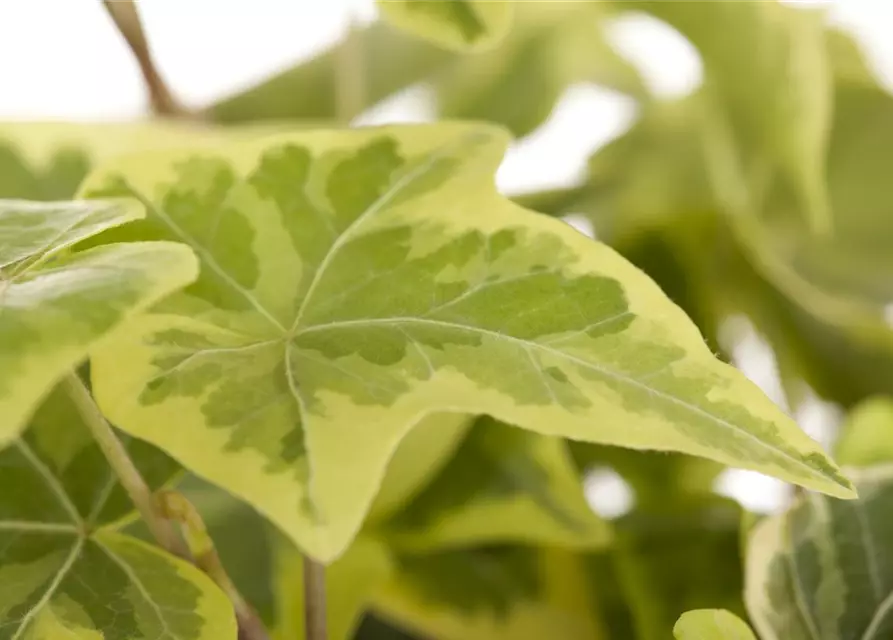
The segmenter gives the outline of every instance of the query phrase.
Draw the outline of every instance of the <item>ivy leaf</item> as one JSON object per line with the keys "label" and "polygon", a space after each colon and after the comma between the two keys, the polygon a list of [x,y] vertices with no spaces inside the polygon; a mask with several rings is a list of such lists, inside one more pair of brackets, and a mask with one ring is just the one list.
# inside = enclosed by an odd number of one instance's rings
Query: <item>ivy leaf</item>
{"label": "ivy leaf", "polygon": [[380,489],[370,509],[367,521],[371,523],[382,521],[399,512],[429,484],[451,460],[475,422],[475,418],[462,414],[442,413],[427,416],[403,438],[389,464]]}
{"label": "ivy leaf", "polygon": [[188,247],[166,243],[132,243],[73,252],[66,251],[79,241],[138,217],[138,210],[109,202],[73,202],[39,203],[0,199],[0,334],[4,337],[0,357],[0,448],[16,437],[42,397],[61,378],[85,358],[89,350],[118,330],[129,318],[195,278],[197,268],[195,259]]}
{"label": "ivy leaf", "polygon": [[843,464],[850,466],[869,466],[881,463],[893,462],[893,443],[890,436],[893,431],[893,399],[878,395],[861,403],[850,412],[840,430],[840,436],[835,445],[836,458]]}
{"label": "ivy leaf", "polygon": [[880,465],[850,473],[861,497],[855,501],[839,501],[807,493],[784,514],[763,520],[754,527],[748,545],[745,600],[750,617],[760,637],[790,640],[859,638],[870,640],[889,637],[893,631],[893,618],[890,614],[891,593],[893,589],[893,540],[890,535],[890,514],[893,507],[893,465]]}
{"label": "ivy leaf", "polygon": [[604,86],[637,98],[646,97],[647,90],[635,67],[617,53],[606,39],[606,24],[612,13],[603,3],[543,2],[518,2],[516,8],[516,21],[507,36],[491,49],[471,57],[460,57],[432,77],[441,118],[494,122],[506,126],[518,137],[527,135],[547,120],[561,96],[572,85],[585,82]]}
{"label": "ivy leaf", "polygon": [[[268,628],[272,628],[276,621],[276,594],[274,590],[274,547],[277,533],[269,523],[249,506],[220,489],[188,474],[183,480],[177,483],[176,490],[187,498],[199,512],[227,574],[236,586],[239,592],[254,609]],[[151,541],[151,534],[140,519],[125,531]]]}
{"label": "ivy leaf", "polygon": [[416,498],[409,506],[384,526],[383,534],[393,546],[414,551],[495,543],[519,543],[594,548],[605,544],[610,538],[610,531],[606,524],[593,513],[584,496],[582,484],[563,441],[557,438],[524,431],[484,416],[479,419],[445,468]]}
{"label": "ivy leaf", "polygon": [[377,21],[369,25],[353,30],[340,42],[317,55],[243,90],[233,94],[208,107],[204,114],[208,120],[229,125],[240,123],[264,121],[273,122],[314,120],[332,122],[338,117],[337,78],[341,46],[360,46],[365,55],[363,104],[357,106],[366,109],[399,92],[436,74],[447,64],[462,54],[446,50],[428,42],[411,36],[384,21]]}
{"label": "ivy leaf", "polygon": [[510,28],[514,4],[508,0],[444,0],[436,2],[428,2],[424,0],[377,0],[379,11],[395,26],[430,40],[446,48],[457,50],[479,50],[488,48],[500,40]]}
{"label": "ivy leaf", "polygon": [[[0,453],[0,559],[0,635],[5,638],[32,638],[36,640],[156,637],[177,640],[236,640],[236,626],[232,607],[224,594],[201,571],[153,546],[111,529],[132,512],[132,505],[61,387],[54,390],[36,414],[28,431]],[[168,481],[177,468],[171,460],[142,442],[129,442],[129,452],[149,484],[155,488]]]}
{"label": "ivy leaf", "polygon": [[851,496],[848,481],[800,429],[737,371],[715,359],[689,320],[644,275],[609,250],[561,222],[526,211],[497,195],[492,177],[508,143],[502,130],[476,125],[437,125],[308,132],[233,146],[221,154],[179,152],[123,159],[87,180],[86,196],[131,196],[146,206],[148,218],[105,233],[103,241],[176,239],[194,248],[203,264],[197,282],[140,319],[93,356],[94,391],[104,412],[120,427],[163,448],[192,471],[252,503],[312,556],[327,561],[339,556],[358,529],[399,440],[426,414],[448,412],[482,414],[545,434],[630,447],[681,451],[760,471],[839,496]]}
{"label": "ivy leaf", "polygon": [[[160,122],[83,124],[62,122],[17,122],[13,123],[0,123],[0,197],[44,201],[69,200],[95,163],[105,161],[123,152],[132,152],[136,149],[150,149],[182,146],[187,139],[191,146],[223,139],[221,132],[208,127],[201,128],[175,123]],[[234,137],[242,134],[227,130],[226,137]]]}
{"label": "ivy leaf", "polygon": [[377,612],[407,628],[440,640],[540,640],[546,636],[571,640],[599,640],[608,638],[592,614],[590,595],[583,566],[578,557],[567,550],[500,545],[448,551],[419,556],[398,556],[395,576],[381,591],[375,602]]}
{"label": "ivy leaf", "polygon": [[[326,587],[328,628],[330,640],[348,640],[353,637],[362,615],[371,603],[375,594],[391,577],[393,570],[393,561],[387,548],[380,540],[368,535],[360,535],[348,549],[343,556],[326,569]],[[305,640],[303,565],[301,555],[293,546],[281,545],[277,557],[277,584],[279,623],[276,629],[277,637],[287,640]]]}
{"label": "ivy leaf", "polygon": [[[647,11],[666,21],[688,38],[701,53],[705,69],[705,90],[715,103],[719,125],[711,137],[728,136],[730,140],[716,144],[732,143],[723,151],[732,155],[725,160],[736,175],[728,177],[733,181],[748,180],[768,166],[783,174],[817,229],[829,225],[829,206],[824,177],[824,162],[832,113],[832,70],[821,12],[792,8],[773,2],[674,3],[658,2],[636,3],[636,8]],[[737,187],[725,182],[717,182],[720,195],[744,212],[749,205],[738,200]],[[721,162],[714,157],[711,166]]]}
{"label": "ivy leaf", "polygon": [[673,630],[674,635],[677,640],[757,640],[753,633],[745,622],[730,612],[723,610],[693,610],[682,615]]}
{"label": "ivy leaf", "polygon": [[[705,608],[722,608],[743,614],[739,527],[741,520],[741,509],[735,502],[712,495],[700,496],[679,496],[674,500],[666,500],[662,505],[652,504],[637,509],[613,522],[615,533],[615,544],[608,550],[617,574],[616,583],[630,608],[638,640],[662,640],[667,637],[676,619],[687,610]],[[598,574],[593,574],[596,589],[603,583]]]}

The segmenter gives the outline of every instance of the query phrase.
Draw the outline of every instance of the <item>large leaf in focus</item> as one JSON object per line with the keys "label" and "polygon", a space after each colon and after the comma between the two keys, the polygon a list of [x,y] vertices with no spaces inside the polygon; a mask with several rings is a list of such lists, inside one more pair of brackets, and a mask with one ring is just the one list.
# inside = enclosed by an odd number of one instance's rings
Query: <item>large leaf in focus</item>
{"label": "large leaf in focus", "polygon": [[893,462],[893,399],[879,396],[871,398],[855,407],[849,414],[841,428],[839,438],[835,445],[835,458],[847,466],[868,466],[884,462]]}
{"label": "large leaf in focus", "polygon": [[716,360],[688,319],[646,277],[611,251],[559,221],[526,211],[497,195],[492,177],[508,142],[501,130],[475,125],[438,125],[307,132],[229,147],[225,154],[175,153],[125,159],[89,179],[85,195],[132,197],[147,206],[147,218],[103,235],[105,241],[175,239],[194,247],[202,263],[199,281],[141,319],[94,357],[93,380],[100,405],[116,424],[168,451],[188,468],[252,503],[311,555],[326,561],[338,557],[359,527],[398,442],[425,414],[446,412],[482,414],[545,434],[630,447],[681,451],[756,470],[840,496],[850,496],[848,482],[811,439],[736,370]]}
{"label": "large leaf in focus", "polygon": [[787,513],[764,520],[753,529],[748,546],[746,580],[746,602],[751,619],[760,637],[801,640],[858,638],[872,640],[890,637],[893,632],[893,617],[890,606],[893,589],[893,484],[893,466],[885,465],[851,472],[861,498],[855,501],[838,501],[814,494],[806,494]]}
{"label": "large leaf in focus", "polygon": [[519,543],[575,547],[597,547],[606,543],[610,535],[608,528],[591,510],[584,496],[581,481],[567,451],[565,441],[515,428],[483,416],[476,423],[444,469],[416,498],[409,506],[384,526],[389,543],[412,551],[494,543]]}
{"label": "large leaf in focus", "polygon": [[506,38],[491,50],[472,57],[457,58],[434,79],[441,117],[488,121],[505,125],[517,136],[527,135],[547,119],[564,91],[574,83],[589,82],[605,86],[636,97],[645,96],[646,89],[635,68],[614,50],[605,37],[604,24],[609,9],[596,3],[553,2],[518,2],[516,23]]}
{"label": "large leaf in focus", "polygon": [[427,416],[403,438],[390,462],[378,493],[370,509],[367,521],[381,521],[401,510],[449,463],[475,421],[473,417],[462,414],[442,413]]}
{"label": "large leaf in focus", "polygon": [[[326,569],[326,587],[328,630],[330,640],[349,640],[358,626],[362,615],[373,600],[375,594],[390,580],[393,570],[392,558],[382,542],[370,536],[361,535],[356,539],[343,556]],[[305,640],[303,564],[301,554],[292,547],[282,545],[277,556],[278,623],[275,636],[282,640]]]}
{"label": "large leaf in focus", "polygon": [[516,546],[495,546],[446,551],[428,555],[398,557],[395,577],[383,588],[376,600],[376,611],[410,629],[439,640],[540,640],[549,636],[566,640],[598,640],[608,637],[592,614],[586,576],[578,557],[565,550],[533,548]]}
{"label": "large leaf in focus", "polygon": [[[226,596],[199,570],[153,546],[108,529],[132,512],[132,504],[60,386],[40,408],[24,436],[0,452],[0,598],[0,638],[9,639],[27,638],[37,640],[116,638],[164,638],[170,640],[236,640],[236,627],[232,608]],[[154,488],[168,481],[177,468],[172,461],[142,442],[134,441],[128,445],[130,455],[149,484]]]}
{"label": "large leaf in focus", "polygon": [[822,12],[792,8],[776,2],[720,2],[698,3],[653,1],[635,4],[635,8],[647,11],[676,28],[698,48],[704,63],[704,88],[715,103],[718,129],[713,135],[728,136],[728,141],[711,140],[730,155],[724,160],[713,158],[711,164],[727,165],[715,170],[733,172],[716,183],[721,197],[742,213],[751,203],[739,199],[740,182],[772,167],[785,176],[800,204],[816,225],[828,225],[828,205],[824,177],[824,162],[832,111],[832,70],[828,60]]}
{"label": "large leaf in focus", "polygon": [[396,26],[447,48],[458,50],[479,50],[491,46],[504,36],[509,29],[515,4],[508,0],[443,0],[436,2],[421,0],[377,0],[377,5],[384,17]]}
{"label": "large leaf in focus", "polygon": [[674,637],[678,640],[757,640],[746,623],[729,611],[704,609],[689,611],[682,615],[674,627]]}
{"label": "large leaf in focus", "polygon": [[12,200],[0,200],[0,358],[0,447],[15,438],[42,397],[63,376],[87,356],[89,350],[118,330],[126,321],[167,294],[189,283],[196,276],[197,262],[188,247],[167,243],[133,243],[70,253],[69,248],[84,239],[138,217],[137,210],[108,202],[72,202],[40,203]]}
{"label": "large leaf in focus", "polygon": [[[741,595],[743,588],[743,573],[740,560],[739,529],[742,509],[733,501],[711,496],[680,496],[661,505],[653,504],[638,508],[614,522],[615,542],[612,557],[620,589],[631,611],[637,638],[641,640],[662,640],[668,637],[677,618],[687,610],[705,608],[720,608],[744,615]],[[604,581],[599,573],[591,572],[596,588]]]}

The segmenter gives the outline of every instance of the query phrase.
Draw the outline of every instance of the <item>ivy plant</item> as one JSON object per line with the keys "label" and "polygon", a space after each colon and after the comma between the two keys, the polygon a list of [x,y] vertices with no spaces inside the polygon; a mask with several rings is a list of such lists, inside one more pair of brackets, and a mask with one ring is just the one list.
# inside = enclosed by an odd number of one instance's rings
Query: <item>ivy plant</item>
{"label": "ivy plant", "polygon": [[[829,640],[886,638],[893,629],[888,525],[893,511],[890,291],[890,233],[884,140],[893,136],[893,100],[875,81],[855,42],[813,10],[776,3],[580,3],[378,0],[376,23],[353,27],[334,49],[201,110],[183,107],[156,67],[133,2],[104,3],[146,78],[154,118],[135,124],[0,124],[0,640],[532,640],[537,639]],[[542,125],[567,87],[582,82],[613,88],[637,103],[639,116],[628,131],[596,151],[577,184],[536,193],[501,194],[494,178],[510,144]],[[704,85],[682,99],[659,99],[612,43],[611,24],[633,10],[649,14],[687,37],[704,61]],[[765,517],[716,492],[718,478],[728,467],[763,473],[796,487],[782,511]],[[740,349],[726,330],[732,317],[745,319],[774,350],[784,393],[784,408],[735,366]],[[432,123],[355,126],[364,109],[417,82],[430,83],[441,118]],[[790,417],[809,392],[837,404],[844,416],[832,457]],[[630,504],[620,515],[601,509],[590,485],[605,473],[626,485]],[[561,218],[572,213],[589,218],[596,240]]]}

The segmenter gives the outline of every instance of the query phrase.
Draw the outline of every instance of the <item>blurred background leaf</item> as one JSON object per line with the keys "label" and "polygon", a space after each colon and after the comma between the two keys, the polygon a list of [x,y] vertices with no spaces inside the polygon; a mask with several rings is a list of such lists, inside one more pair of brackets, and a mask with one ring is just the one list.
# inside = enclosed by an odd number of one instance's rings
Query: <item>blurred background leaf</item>
{"label": "blurred background leaf", "polygon": [[430,2],[423,0],[377,0],[377,5],[383,17],[396,26],[447,48],[462,51],[470,51],[488,48],[504,37],[510,26],[515,3],[508,0],[446,0],[438,2]]}

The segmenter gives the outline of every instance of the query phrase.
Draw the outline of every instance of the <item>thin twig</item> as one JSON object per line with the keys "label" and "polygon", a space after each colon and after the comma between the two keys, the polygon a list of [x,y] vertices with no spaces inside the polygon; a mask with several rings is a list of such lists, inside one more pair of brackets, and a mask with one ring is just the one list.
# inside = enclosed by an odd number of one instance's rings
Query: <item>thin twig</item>
{"label": "thin twig", "polygon": [[142,517],[153,536],[160,546],[169,552],[185,559],[189,558],[188,549],[171,524],[158,510],[150,489],[131,459],[128,453],[99,409],[89,391],[76,373],[71,373],[63,380],[64,387],[118,479]]}
{"label": "thin twig", "polygon": [[213,542],[199,513],[192,503],[183,495],[175,491],[166,490],[158,492],[155,499],[164,516],[179,523],[182,532],[197,567],[212,579],[229,598],[233,605],[238,623],[240,640],[269,640],[269,636],[257,614],[248,602],[243,597],[225,570]]}
{"label": "thin twig", "polygon": [[104,0],[103,4],[127,43],[137,62],[147,87],[153,112],[157,115],[171,117],[188,117],[192,115],[176,98],[167,85],[156,66],[145,34],[136,4],[133,0]]}
{"label": "thin twig", "polygon": [[305,640],[328,640],[327,623],[327,613],[325,579],[325,566],[305,555],[303,559],[304,597]]}

